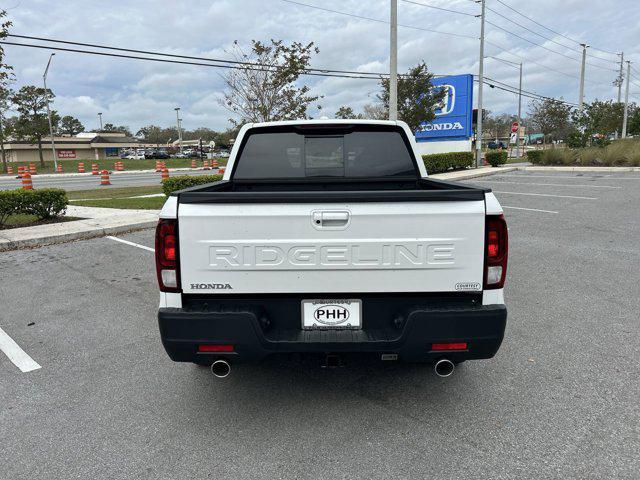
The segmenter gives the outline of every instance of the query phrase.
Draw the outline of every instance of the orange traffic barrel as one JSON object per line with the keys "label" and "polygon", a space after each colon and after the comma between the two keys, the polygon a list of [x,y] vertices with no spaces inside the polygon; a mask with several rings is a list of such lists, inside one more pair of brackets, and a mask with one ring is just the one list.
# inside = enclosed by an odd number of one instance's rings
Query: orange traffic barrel
{"label": "orange traffic barrel", "polygon": [[77,166],[77,172],[80,173],[85,173],[85,169],[84,164],[83,162],[79,162]]}
{"label": "orange traffic barrel", "polygon": [[98,164],[93,163],[92,166],[92,175],[99,175]]}
{"label": "orange traffic barrel", "polygon": [[203,161],[203,168],[204,170],[208,170],[210,169],[209,165],[209,161],[206,159],[204,160]]}
{"label": "orange traffic barrel", "polygon": [[156,159],[155,166],[155,171],[157,172],[161,172],[162,170],[161,162],[157,160]]}
{"label": "orange traffic barrel", "polygon": [[106,170],[102,170],[102,172],[100,172],[101,176],[101,180],[100,184],[101,186],[106,185],[111,185],[109,178],[109,172]]}
{"label": "orange traffic barrel", "polygon": [[29,166],[29,173],[32,175],[37,174],[37,172],[36,167],[34,163],[30,163]]}
{"label": "orange traffic barrel", "polygon": [[18,167],[17,178],[22,178],[25,172],[25,166],[19,165]]}
{"label": "orange traffic barrel", "polygon": [[211,162],[211,167],[214,168],[218,168],[219,166],[218,161],[215,159],[214,158]]}
{"label": "orange traffic barrel", "polygon": [[191,164],[191,168],[193,169],[197,168],[197,163],[195,159],[192,159]]}
{"label": "orange traffic barrel", "polygon": [[7,168],[7,174],[12,175],[13,175],[14,171],[13,173],[13,167],[10,165],[8,165]]}
{"label": "orange traffic barrel", "polygon": [[57,168],[57,173],[63,173],[62,164],[60,163],[58,163]]}
{"label": "orange traffic barrel", "polygon": [[25,172],[22,177],[22,188],[26,190],[31,190],[33,189],[31,175],[29,172]]}
{"label": "orange traffic barrel", "polygon": [[218,171],[219,174],[224,174],[225,172],[225,167],[220,167]]}
{"label": "orange traffic barrel", "polygon": [[161,181],[163,181],[169,178],[169,172],[167,168],[166,167],[162,169],[161,176]]}

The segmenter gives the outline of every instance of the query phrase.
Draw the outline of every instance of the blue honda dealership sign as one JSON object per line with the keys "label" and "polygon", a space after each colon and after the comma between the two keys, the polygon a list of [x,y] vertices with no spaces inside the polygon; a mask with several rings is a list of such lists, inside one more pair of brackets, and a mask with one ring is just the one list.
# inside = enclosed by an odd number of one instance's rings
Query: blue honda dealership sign
{"label": "blue honda dealership sign", "polygon": [[437,109],[435,113],[435,119],[429,122],[422,122],[419,128],[415,133],[416,141],[420,142],[431,141],[458,140],[469,139],[473,134],[472,125],[473,103],[473,75],[467,74],[435,78],[431,81],[434,87],[444,89],[445,93],[442,107]]}

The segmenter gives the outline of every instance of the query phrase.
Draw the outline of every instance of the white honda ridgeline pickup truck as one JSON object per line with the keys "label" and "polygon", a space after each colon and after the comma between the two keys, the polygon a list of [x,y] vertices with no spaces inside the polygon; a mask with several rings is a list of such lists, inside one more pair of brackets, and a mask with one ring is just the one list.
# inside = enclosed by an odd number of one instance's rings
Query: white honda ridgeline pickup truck
{"label": "white honda ridgeline pickup truck", "polygon": [[209,365],[216,376],[228,376],[232,362],[256,361],[275,353],[321,354],[327,366],[339,365],[344,354],[367,353],[378,359],[434,363],[437,375],[449,376],[460,361],[492,358],[502,342],[507,316],[503,293],[507,265],[508,237],[502,208],[489,189],[429,179],[408,125],[402,122],[351,120],[315,120],[249,124],[240,130],[221,181],[174,192],[163,207],[156,233],[156,265],[160,290],[159,325],[163,345],[172,360]]}

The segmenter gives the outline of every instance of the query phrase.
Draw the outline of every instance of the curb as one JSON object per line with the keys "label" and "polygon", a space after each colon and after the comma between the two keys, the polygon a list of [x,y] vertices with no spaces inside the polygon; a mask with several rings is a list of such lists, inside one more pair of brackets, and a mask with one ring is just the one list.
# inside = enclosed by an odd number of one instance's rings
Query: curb
{"label": "curb", "polygon": [[525,166],[523,167],[518,167],[518,170],[529,171],[539,171],[544,172],[548,171],[565,172],[605,172],[609,173],[618,172],[640,172],[640,167],[608,167],[586,166]]}
{"label": "curb", "polygon": [[80,240],[88,239],[121,233],[131,232],[155,227],[158,221],[147,221],[143,222],[109,227],[95,227],[86,231],[68,233],[18,240],[8,240],[0,237],[0,252],[38,247]]}
{"label": "curb", "polygon": [[519,167],[514,166],[512,167],[496,167],[467,170],[457,171],[459,172],[443,173],[429,175],[429,177],[437,180],[454,181],[458,181],[482,177],[494,175],[518,170]]}

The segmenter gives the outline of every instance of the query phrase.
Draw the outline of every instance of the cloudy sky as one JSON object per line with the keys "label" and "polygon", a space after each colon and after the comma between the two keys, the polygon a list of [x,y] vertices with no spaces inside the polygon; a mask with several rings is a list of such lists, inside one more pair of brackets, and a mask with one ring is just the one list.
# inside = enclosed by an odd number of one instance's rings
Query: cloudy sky
{"label": "cloudy sky", "polygon": [[[10,33],[188,55],[230,58],[227,52],[234,39],[247,46],[251,39],[315,42],[321,51],[312,63],[313,67],[367,71],[388,71],[389,31],[389,0],[300,0],[296,2],[378,20],[374,21],[322,10],[282,0],[136,1],[106,1],[70,0],[58,1],[2,0],[14,25]],[[487,43],[485,55],[524,64],[523,89],[577,103],[580,66],[579,40],[590,44],[585,87],[586,100],[616,98],[618,89],[611,84],[617,75],[616,56],[607,52],[624,51],[626,57],[637,62],[636,72],[640,72],[640,11],[637,0],[487,0]],[[174,107],[181,106],[185,129],[203,126],[215,129],[227,128],[230,114],[217,103],[224,88],[224,70],[207,67],[166,64],[61,52],[55,56],[47,82],[56,95],[54,107],[62,114],[78,116],[88,129],[97,127],[97,112],[103,112],[104,122],[129,125],[134,130],[151,123],[166,126],[175,124]],[[404,71],[423,59],[435,74],[477,73],[479,41],[479,5],[472,0],[399,0],[399,71]],[[309,85],[314,93],[321,95],[322,114],[331,116],[340,105],[351,105],[356,111],[374,99],[379,87],[375,81],[334,78],[302,77],[300,81]],[[15,67],[17,86],[40,83],[50,51],[6,45],[6,60]],[[516,112],[517,96],[487,87],[484,107],[494,112]],[[485,75],[511,85],[517,85],[518,69],[489,57],[485,63]],[[509,9],[508,4],[552,30],[548,30]],[[470,14],[466,15],[428,8],[415,3],[422,3]],[[640,96],[640,74],[636,74],[631,92]],[[511,30],[517,37],[500,29]]]}

